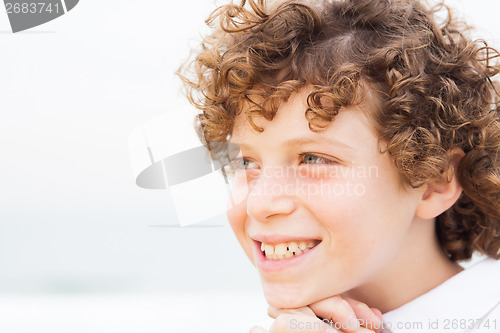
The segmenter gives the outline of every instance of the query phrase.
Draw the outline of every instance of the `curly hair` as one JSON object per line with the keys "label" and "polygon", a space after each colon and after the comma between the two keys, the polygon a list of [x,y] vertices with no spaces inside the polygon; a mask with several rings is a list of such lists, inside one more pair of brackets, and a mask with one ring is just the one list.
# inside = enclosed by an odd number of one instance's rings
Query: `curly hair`
{"label": "curly hair", "polygon": [[[201,111],[194,122],[202,141],[227,141],[231,136],[235,119],[242,111],[253,128],[262,131],[253,120],[256,115],[272,121],[281,102],[286,101],[292,93],[307,85],[314,88],[307,98],[306,118],[312,131],[320,131],[328,126],[342,108],[358,104],[363,100],[363,88],[371,87],[382,100],[374,115],[376,130],[399,171],[404,183],[415,188],[443,176],[450,166],[448,151],[458,147],[465,152],[457,171],[463,193],[452,207],[436,218],[436,231],[439,241],[451,260],[469,259],[475,250],[494,258],[500,258],[500,126],[498,84],[493,78],[500,70],[497,51],[482,40],[473,40],[467,36],[470,26],[454,18],[449,7],[441,3],[431,9],[418,0],[356,0],[280,1],[266,4],[264,0],[242,0],[239,6],[232,3],[218,7],[205,22],[213,29],[204,39],[201,49],[193,60],[181,67],[178,73],[186,84],[188,100]],[[440,21],[436,18],[441,11],[448,15]]]}

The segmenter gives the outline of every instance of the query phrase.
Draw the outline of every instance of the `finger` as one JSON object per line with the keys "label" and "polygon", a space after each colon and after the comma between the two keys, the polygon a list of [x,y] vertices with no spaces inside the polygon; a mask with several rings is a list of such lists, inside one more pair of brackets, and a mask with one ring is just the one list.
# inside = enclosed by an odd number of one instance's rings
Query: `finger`
{"label": "finger", "polygon": [[317,318],[306,315],[288,314],[280,314],[276,319],[270,329],[270,333],[335,333],[340,332]]}
{"label": "finger", "polygon": [[249,333],[269,333],[269,331],[268,331],[263,328],[259,326],[252,326],[249,331]]}
{"label": "finger", "polygon": [[375,332],[375,333],[379,333],[382,331],[383,325],[383,316],[381,311],[376,308],[370,308],[375,315],[379,318],[379,322],[373,324],[372,327]]}
{"label": "finger", "polygon": [[330,320],[337,324],[333,327],[339,328],[340,326],[343,332],[357,332],[360,326],[355,313],[350,304],[340,296],[336,296],[330,297],[311,304],[309,306],[314,313],[318,316],[325,319]]}
{"label": "finger", "polygon": [[[354,311],[360,325],[364,327],[372,330],[376,332],[376,333],[380,333],[382,326],[382,313],[378,309],[367,307],[369,306],[364,303],[348,297],[344,297],[344,300],[351,306]],[[378,312],[376,314],[373,309],[374,309]]]}
{"label": "finger", "polygon": [[316,315],[308,306],[294,309],[280,309],[269,306],[268,309],[268,314],[271,318],[275,319],[281,314],[298,314],[310,316],[316,318]]}
{"label": "finger", "polygon": [[380,320],[383,320],[383,316],[381,311],[376,308],[371,308],[371,309],[377,316]]}

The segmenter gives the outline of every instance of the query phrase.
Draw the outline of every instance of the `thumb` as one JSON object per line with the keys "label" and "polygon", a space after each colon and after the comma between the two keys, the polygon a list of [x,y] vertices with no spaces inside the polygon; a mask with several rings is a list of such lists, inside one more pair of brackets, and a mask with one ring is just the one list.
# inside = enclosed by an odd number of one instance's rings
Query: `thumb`
{"label": "thumb", "polygon": [[361,325],[378,333],[382,330],[382,321],[383,320],[381,311],[375,308],[371,308],[364,303],[348,297],[343,297],[351,306],[355,312],[356,315],[361,324]]}
{"label": "thumb", "polygon": [[311,304],[309,306],[314,313],[318,316],[324,319],[332,321],[339,324],[344,332],[356,332],[360,326],[358,320],[354,311],[350,304],[340,296],[336,296],[330,297]]}
{"label": "thumb", "polygon": [[338,296],[330,297],[309,305],[309,307],[320,317],[342,324],[342,329],[347,332],[353,332],[361,326],[375,331],[376,332],[380,332],[382,324],[382,317],[380,311],[370,308],[364,303],[350,298]]}

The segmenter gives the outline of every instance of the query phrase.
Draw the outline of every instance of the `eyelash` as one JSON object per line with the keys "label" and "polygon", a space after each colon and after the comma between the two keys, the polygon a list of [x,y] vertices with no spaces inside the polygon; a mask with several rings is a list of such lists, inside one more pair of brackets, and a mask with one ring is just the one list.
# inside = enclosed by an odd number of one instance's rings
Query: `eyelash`
{"label": "eyelash", "polygon": [[[333,164],[337,164],[338,162],[332,159],[327,158],[313,153],[302,153],[297,156],[299,156],[299,160],[303,162],[305,156],[312,156],[320,160],[321,160],[325,161],[322,163],[312,163],[315,164],[327,164],[331,165]],[[234,160],[237,169],[248,169],[246,168],[239,168],[240,162],[253,162],[243,157],[239,157]]]}
{"label": "eyelash", "polygon": [[313,163],[316,164],[337,164],[338,162],[332,159],[327,158],[313,153],[302,153],[298,156],[302,159],[300,160],[304,160],[304,156],[313,156],[319,159],[325,161],[322,163]]}

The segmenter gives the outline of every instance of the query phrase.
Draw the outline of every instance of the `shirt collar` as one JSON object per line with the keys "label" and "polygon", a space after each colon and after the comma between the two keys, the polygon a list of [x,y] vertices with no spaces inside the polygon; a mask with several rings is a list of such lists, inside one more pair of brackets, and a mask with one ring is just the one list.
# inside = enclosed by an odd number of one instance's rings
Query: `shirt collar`
{"label": "shirt collar", "polygon": [[492,258],[487,258],[458,273],[435,288],[411,301],[393,310],[383,314],[384,323],[390,323],[393,328],[397,322],[407,323],[409,322],[422,323],[424,327],[428,326],[429,322],[437,320],[469,319],[474,320],[480,318],[486,314],[496,305],[500,302],[500,285],[499,281],[500,273],[500,260],[496,260]]}

